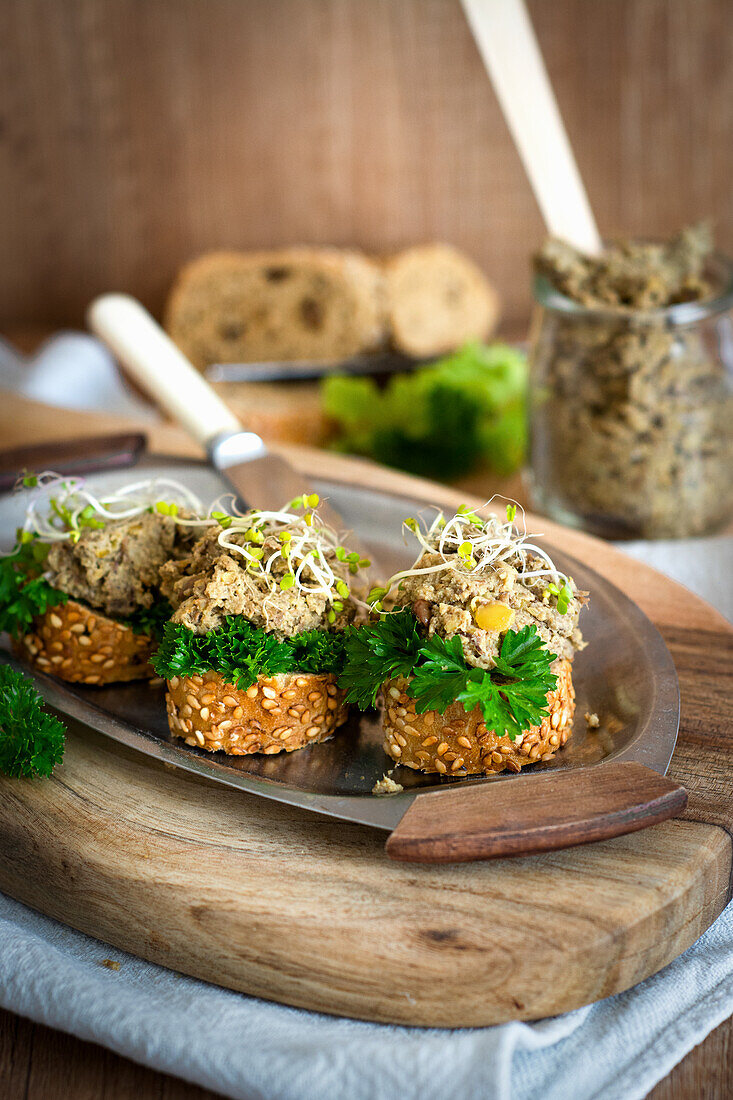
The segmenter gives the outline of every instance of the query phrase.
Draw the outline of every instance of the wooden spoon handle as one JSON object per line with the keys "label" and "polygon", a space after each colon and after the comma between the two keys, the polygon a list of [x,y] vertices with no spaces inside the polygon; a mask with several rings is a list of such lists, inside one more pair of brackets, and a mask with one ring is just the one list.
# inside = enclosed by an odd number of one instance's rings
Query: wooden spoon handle
{"label": "wooden spoon handle", "polygon": [[571,770],[543,773],[511,781],[448,788],[419,794],[386,842],[387,855],[396,860],[423,862],[456,862],[534,854],[602,840],[635,831],[680,814],[688,799],[683,786],[640,764],[627,761]]}

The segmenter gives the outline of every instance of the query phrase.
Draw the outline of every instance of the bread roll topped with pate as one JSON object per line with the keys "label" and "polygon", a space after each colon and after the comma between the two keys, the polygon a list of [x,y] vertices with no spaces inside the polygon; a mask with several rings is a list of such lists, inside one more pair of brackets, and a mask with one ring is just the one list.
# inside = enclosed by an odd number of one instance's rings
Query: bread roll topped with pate
{"label": "bread roll topped with pate", "polygon": [[237,755],[288,752],[328,739],[346,719],[344,695],[337,682],[343,666],[345,631],[357,616],[359,604],[352,591],[368,561],[342,544],[340,538],[318,515],[319,496],[308,493],[276,511],[251,510],[245,513],[221,514],[181,561],[170,561],[162,570],[162,590],[175,610],[153,661],[157,672],[167,680],[167,707],[171,733],[195,747]]}
{"label": "bread roll topped with pate", "polygon": [[369,595],[374,621],[349,635],[346,667],[341,679],[349,701],[366,708],[381,694],[384,705],[385,751],[396,763],[450,777],[520,770],[524,765],[551,759],[570,737],[574,710],[572,658],[584,643],[577,625],[580,611],[587,598],[534,541],[523,522],[521,531],[515,527],[516,505],[508,505],[505,518],[492,514],[483,517],[466,507],[447,519],[440,511],[429,525],[408,518],[404,527],[416,537],[421,549],[412,567],[399,573]]}
{"label": "bread roll topped with pate", "polygon": [[140,480],[101,496],[82,480],[48,473],[25,476],[17,488],[30,492],[25,519],[13,551],[0,559],[0,629],[10,634],[17,653],[41,670],[67,681],[101,685],[154,676],[150,663],[157,628],[170,616],[170,609],[160,598],[159,569],[168,559],[178,557],[194,539],[200,503],[185,487],[167,479]]}

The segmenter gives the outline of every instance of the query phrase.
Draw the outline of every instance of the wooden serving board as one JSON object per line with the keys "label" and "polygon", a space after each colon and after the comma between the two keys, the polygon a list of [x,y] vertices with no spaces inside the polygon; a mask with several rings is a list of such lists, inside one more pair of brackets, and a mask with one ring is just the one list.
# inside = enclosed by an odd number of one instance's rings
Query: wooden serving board
{"label": "wooden serving board", "polygon": [[[50,780],[0,780],[0,889],[55,918],[146,959],[231,988],[297,1006],[379,1021],[436,1026],[474,1026],[559,1013],[627,988],[661,968],[698,938],[719,914],[730,896],[733,818],[733,632],[722,617],[679,585],[587,536],[541,521],[548,539],[600,571],[630,594],[659,626],[674,656],[683,695],[680,738],[669,774],[686,785],[690,800],[682,816],[634,834],[574,849],[520,859],[438,866],[395,863],[385,855],[383,834],[245,795],[159,765],[79,726],[70,730],[65,762]],[[456,492],[342,458],[301,450],[290,452],[307,472],[355,484],[372,484],[428,502],[462,503]],[[99,431],[100,418],[93,418],[87,432]]]}

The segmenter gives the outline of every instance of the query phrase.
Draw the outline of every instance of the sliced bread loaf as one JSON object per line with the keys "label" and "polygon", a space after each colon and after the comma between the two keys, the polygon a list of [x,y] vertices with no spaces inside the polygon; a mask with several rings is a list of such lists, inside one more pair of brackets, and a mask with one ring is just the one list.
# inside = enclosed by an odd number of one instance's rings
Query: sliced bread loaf
{"label": "sliced bread loaf", "polygon": [[498,296],[479,268],[461,252],[446,244],[435,243],[412,247],[397,254],[385,262],[388,325],[394,346],[406,355],[417,357],[443,354],[467,341],[487,338],[495,328],[499,313]]}
{"label": "sliced bread loaf", "polygon": [[213,363],[310,359],[339,359],[368,351],[380,345],[385,339],[384,300],[384,278],[379,265],[356,252],[309,248],[296,248],[249,253],[225,252],[206,254],[182,269],[168,301],[165,322],[171,337],[200,370]]}

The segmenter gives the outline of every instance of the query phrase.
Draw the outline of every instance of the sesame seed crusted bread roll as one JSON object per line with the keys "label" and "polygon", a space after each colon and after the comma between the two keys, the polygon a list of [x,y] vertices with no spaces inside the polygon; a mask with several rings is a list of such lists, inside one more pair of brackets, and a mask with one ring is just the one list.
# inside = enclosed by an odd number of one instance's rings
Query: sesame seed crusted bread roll
{"label": "sesame seed crusted bread roll", "polygon": [[505,518],[492,513],[485,517],[463,505],[451,518],[438,511],[431,521],[409,517],[403,524],[421,546],[413,565],[398,572],[368,595],[373,618],[347,640],[347,662],[340,681],[350,701],[365,709],[381,696],[383,703],[384,751],[398,764],[449,778],[521,770],[523,766],[551,759],[570,737],[575,706],[572,666],[573,654],[584,645],[577,621],[587,597],[534,540],[523,517],[515,527],[517,506],[508,504]]}
{"label": "sesame seed crusted bread roll", "polygon": [[189,745],[234,755],[261,753],[268,755],[296,750],[329,739],[347,717],[343,692],[336,687],[335,676],[297,673],[261,678],[244,690],[235,688],[216,672],[210,671],[201,675],[174,677],[169,680],[166,701],[170,729],[173,736],[182,738]]}
{"label": "sesame seed crusted bread roll", "polygon": [[46,673],[50,673],[66,681],[100,685],[152,677],[154,673],[149,663],[153,648],[153,641],[147,633],[134,633],[131,628],[72,600],[49,609],[35,619],[33,631],[22,636],[13,643],[16,653]]}
{"label": "sesame seed crusted bread roll", "polygon": [[170,607],[161,599],[160,569],[169,559],[178,556],[195,539],[202,505],[186,488],[165,478],[153,478],[106,491],[103,498],[83,480],[49,473],[24,477],[21,487],[29,490],[25,521],[12,552],[0,558],[0,629],[12,637],[16,653],[43,671],[70,682],[100,685],[154,676],[150,662],[159,621],[170,616]]}
{"label": "sesame seed crusted bread roll", "polygon": [[174,609],[153,661],[156,671],[168,681],[167,706],[171,734],[201,748],[235,755],[288,753],[328,739],[346,719],[345,692],[336,685],[344,662],[346,631],[360,613],[361,602],[351,589],[361,590],[358,574],[369,563],[340,543],[339,534],[319,518],[317,494],[306,494],[275,510],[255,510],[233,514],[217,513],[220,522],[200,537],[186,557],[163,568],[163,589]]}
{"label": "sesame seed crusted bread roll", "polygon": [[519,772],[523,766],[553,759],[556,751],[564,746],[571,735],[575,704],[571,662],[566,659],[556,663],[557,687],[547,695],[549,711],[540,726],[531,727],[512,742],[507,735],[499,736],[487,728],[479,707],[467,712],[461,704],[454,701],[442,715],[434,711],[416,714],[414,700],[404,691],[408,681],[401,679],[390,680],[385,686],[384,750],[395,762],[420,771],[455,777],[470,775],[499,773],[505,770]]}

